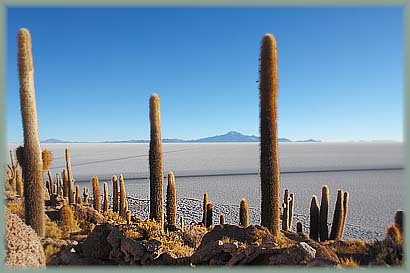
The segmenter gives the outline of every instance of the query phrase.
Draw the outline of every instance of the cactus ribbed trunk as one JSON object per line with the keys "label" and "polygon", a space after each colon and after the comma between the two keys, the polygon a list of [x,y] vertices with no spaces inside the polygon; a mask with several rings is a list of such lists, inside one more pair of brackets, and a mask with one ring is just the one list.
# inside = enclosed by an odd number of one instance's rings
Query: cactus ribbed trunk
{"label": "cactus ribbed trunk", "polygon": [[343,192],[342,190],[338,190],[337,197],[337,201],[336,201],[331,231],[329,239],[332,240],[340,240],[341,238],[339,237],[340,233],[341,224],[343,220]]}
{"label": "cactus ribbed trunk", "polygon": [[163,200],[163,176],[162,143],[161,133],[160,116],[160,99],[157,94],[153,94],[150,98],[150,142],[149,157],[150,179],[150,219],[155,219],[162,227],[164,223]]}
{"label": "cactus ribbed trunk", "polygon": [[277,50],[277,45],[274,36],[270,34],[266,34],[263,38],[261,47],[260,66],[260,79],[259,83],[260,95],[260,167],[261,189],[262,200],[261,205],[261,225],[267,227],[271,232],[273,236],[277,236],[281,233],[279,227],[280,221],[280,180],[279,165],[277,125],[277,107],[278,85]]}
{"label": "cactus ribbed trunk", "polygon": [[319,235],[319,224],[320,226],[319,219],[320,214],[319,207],[317,197],[314,195],[312,198],[311,202],[310,211],[310,230],[309,235],[310,239],[317,241],[318,241]]}
{"label": "cactus ribbed trunk", "polygon": [[17,168],[15,173],[16,177],[16,192],[18,196],[22,197],[23,195],[23,182],[21,174],[19,169]]}
{"label": "cactus ribbed trunk", "polygon": [[67,171],[66,169],[63,169],[62,173],[63,185],[63,197],[65,198],[67,197],[68,199],[69,193],[69,181]]}
{"label": "cactus ribbed trunk", "polygon": [[213,225],[213,204],[210,202],[208,202],[206,206],[206,227],[211,227],[209,226]]}
{"label": "cactus ribbed trunk", "polygon": [[108,192],[108,185],[105,181],[104,184],[104,196],[103,211],[104,213],[108,212],[109,203]]}
{"label": "cactus ribbed trunk", "polygon": [[120,194],[119,211],[119,215],[125,217],[126,211],[126,199],[125,184],[124,179],[122,173],[119,178],[120,190]]}
{"label": "cactus ribbed trunk", "polygon": [[329,189],[327,185],[322,186],[322,192],[320,208],[320,220],[319,233],[320,241],[323,242],[329,239],[328,220],[329,197]]}
{"label": "cactus ribbed trunk", "polygon": [[289,226],[289,194],[288,189],[285,189],[284,197],[284,201],[282,207],[283,207],[282,220],[282,230],[287,231],[288,231]]}
{"label": "cactus ribbed trunk", "polygon": [[53,187],[53,183],[54,185],[52,175],[49,169],[47,170],[47,174],[49,181],[51,190]]}
{"label": "cactus ribbed trunk", "polygon": [[239,225],[243,227],[248,227],[249,223],[248,208],[248,203],[246,199],[244,198],[242,198],[240,202],[240,207],[239,220]]}
{"label": "cactus ribbed trunk", "polygon": [[177,205],[176,192],[176,188],[175,177],[173,172],[169,172],[168,176],[167,193],[166,205],[167,221],[168,227],[172,229],[175,229],[176,225]]}
{"label": "cactus ribbed trunk", "polygon": [[206,191],[203,196],[203,215],[202,222],[205,226],[206,224],[206,206],[208,202],[208,194]]}
{"label": "cactus ribbed trunk", "polygon": [[291,232],[292,230],[293,220],[294,204],[294,193],[292,193],[290,194],[289,205],[289,209],[288,213],[289,211],[288,227]]}
{"label": "cactus ribbed trunk", "polygon": [[343,201],[343,217],[341,223],[341,228],[340,226],[338,237],[341,239],[343,236],[344,231],[347,217],[348,211],[349,194],[348,192],[344,192]]}
{"label": "cactus ribbed trunk", "polygon": [[66,148],[65,150],[66,166],[68,178],[69,185],[68,183],[69,189],[68,195],[69,199],[69,203],[71,204],[73,204],[75,203],[74,190],[74,180],[71,167],[70,151],[69,148]]}
{"label": "cactus ribbed trunk", "polygon": [[113,212],[117,212],[119,211],[118,208],[119,197],[118,194],[118,181],[117,176],[114,175],[112,178],[113,192]]}
{"label": "cactus ribbed trunk", "polygon": [[100,212],[101,208],[100,191],[99,180],[98,176],[93,176],[92,178],[93,196],[93,203],[94,209]]}
{"label": "cactus ribbed trunk", "polygon": [[30,225],[40,237],[44,237],[45,231],[45,226],[44,213],[45,209],[44,200],[44,191],[42,153],[40,145],[39,133],[35,94],[34,81],[34,70],[32,54],[32,45],[30,32],[26,29],[20,29],[18,35],[18,63],[20,87],[20,97],[24,136],[24,156],[25,168],[23,168],[25,207],[25,216],[26,224]]}

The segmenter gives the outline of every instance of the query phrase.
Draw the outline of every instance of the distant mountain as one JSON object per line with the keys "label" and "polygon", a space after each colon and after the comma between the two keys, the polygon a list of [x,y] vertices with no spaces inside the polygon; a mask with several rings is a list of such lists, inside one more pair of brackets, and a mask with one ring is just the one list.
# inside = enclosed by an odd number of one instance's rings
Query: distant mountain
{"label": "distant mountain", "polygon": [[[220,135],[193,140],[171,139],[162,139],[163,143],[197,143],[218,142],[260,142],[260,137],[252,135],[244,135],[235,131],[231,131],[223,135]],[[101,143],[149,143],[149,140],[123,140],[119,141],[105,141]],[[55,139],[48,139],[40,142],[43,143],[82,143],[78,142],[66,141]],[[307,140],[299,140],[294,142],[322,142],[319,140],[309,139]],[[278,138],[278,142],[293,142],[292,140],[285,138]]]}

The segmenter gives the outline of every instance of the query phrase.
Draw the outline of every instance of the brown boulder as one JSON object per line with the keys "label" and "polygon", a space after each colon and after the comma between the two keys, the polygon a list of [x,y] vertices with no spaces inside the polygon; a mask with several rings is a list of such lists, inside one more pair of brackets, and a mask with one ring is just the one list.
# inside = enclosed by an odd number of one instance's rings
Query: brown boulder
{"label": "brown boulder", "polygon": [[112,231],[115,227],[108,224],[104,224],[100,225],[97,225],[94,229],[84,241],[82,245],[82,252],[84,256],[88,256],[99,259],[109,259],[110,252],[112,249],[112,247],[107,240],[107,238]]}
{"label": "brown boulder", "polygon": [[84,221],[95,224],[101,224],[106,222],[104,216],[100,213],[91,207],[89,206],[78,205],[74,205],[73,209],[75,218],[79,221]]}

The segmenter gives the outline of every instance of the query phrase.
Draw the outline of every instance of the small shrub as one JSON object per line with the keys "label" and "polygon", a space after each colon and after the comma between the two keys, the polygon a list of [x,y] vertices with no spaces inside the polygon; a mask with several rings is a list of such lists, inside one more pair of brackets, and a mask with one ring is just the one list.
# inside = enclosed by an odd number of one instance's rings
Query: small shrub
{"label": "small shrub", "polygon": [[58,226],[56,222],[51,221],[47,221],[46,224],[46,226],[45,237],[48,238],[58,239],[62,237],[63,233],[63,232],[59,226]]}
{"label": "small shrub", "polygon": [[53,255],[57,253],[61,250],[60,248],[52,244],[48,244],[43,247],[44,249],[44,251],[46,258],[47,259]]}
{"label": "small shrub", "polygon": [[21,202],[8,202],[7,204],[7,208],[13,213],[20,217],[24,222],[25,220],[24,204]]}

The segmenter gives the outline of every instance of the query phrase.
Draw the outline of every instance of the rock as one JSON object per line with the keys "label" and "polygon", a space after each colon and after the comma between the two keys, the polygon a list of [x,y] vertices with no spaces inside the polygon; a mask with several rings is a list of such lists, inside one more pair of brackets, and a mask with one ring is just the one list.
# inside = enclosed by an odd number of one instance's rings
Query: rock
{"label": "rock", "polygon": [[209,265],[224,265],[228,263],[228,262],[232,257],[233,256],[228,253],[224,252],[222,252],[217,254],[209,261]]}
{"label": "rock", "polygon": [[191,263],[195,265],[198,264],[206,264],[210,259],[211,261],[212,257],[222,252],[223,252],[223,242],[219,240],[215,241],[212,241],[204,246],[200,246],[194,253],[191,257]]}
{"label": "rock", "polygon": [[19,267],[23,266],[38,267],[44,267],[46,263],[46,259],[40,239],[32,228],[24,223],[16,214],[11,213],[7,207],[6,209],[6,250],[5,265],[9,267]]}
{"label": "rock", "polygon": [[54,194],[50,195],[50,200],[46,200],[45,205],[47,206],[56,207],[60,207],[64,205],[64,198],[62,196]]}
{"label": "rock", "polygon": [[113,264],[109,261],[103,260],[90,257],[85,257],[81,256],[77,253],[70,252],[69,250],[65,250],[53,255],[50,259],[47,265],[102,265],[111,265]]}
{"label": "rock", "polygon": [[246,258],[245,254],[242,252],[241,252],[236,255],[235,255],[228,261],[227,265],[236,265],[240,263],[244,258]]}
{"label": "rock", "polygon": [[106,222],[106,221],[103,215],[91,207],[89,206],[77,205],[73,205],[73,209],[75,218],[79,221],[81,221],[81,220],[95,224],[101,224]]}
{"label": "rock", "polygon": [[155,265],[176,265],[177,263],[177,259],[175,255],[171,253],[167,252],[164,252],[156,259],[150,264]]}
{"label": "rock", "polygon": [[157,240],[153,239],[154,240],[148,240],[146,244],[145,245],[147,251],[149,252],[153,252],[157,250],[161,246],[161,242]]}
{"label": "rock", "polygon": [[142,244],[131,239],[123,237],[122,239],[121,237],[121,249],[120,247],[121,252],[125,255],[125,261],[140,261],[147,251],[145,246]]}
{"label": "rock", "polygon": [[97,225],[94,229],[84,241],[82,245],[82,251],[84,256],[88,256],[99,259],[109,259],[109,255],[112,247],[107,240],[107,238],[112,231],[112,230],[116,228],[108,224],[104,224],[100,225]]}
{"label": "rock", "polygon": [[314,259],[316,254],[316,250],[312,247],[306,243],[304,242],[300,242],[299,245],[300,245],[307,255],[309,259]]}

